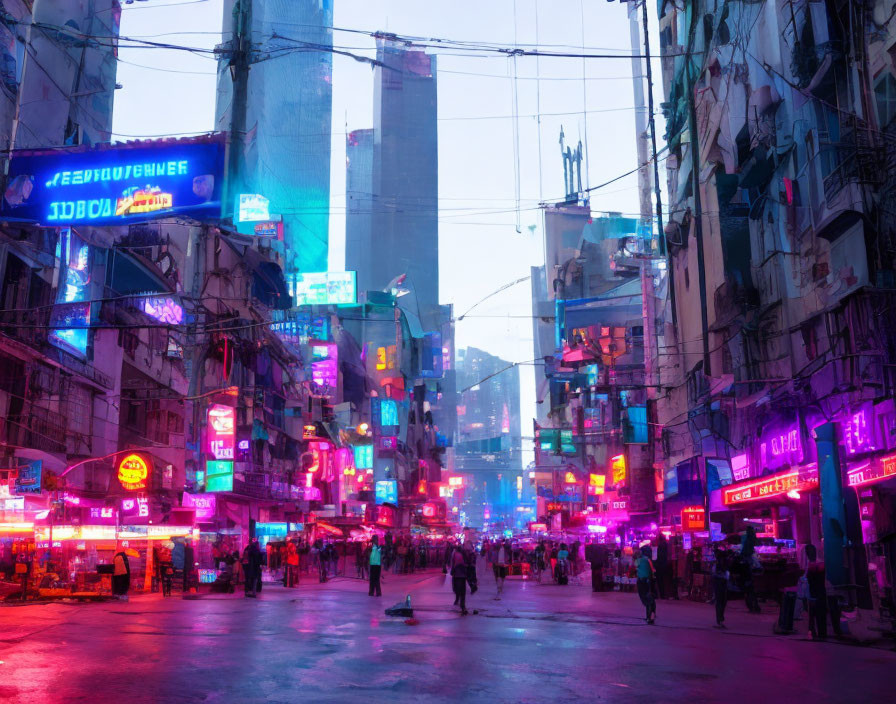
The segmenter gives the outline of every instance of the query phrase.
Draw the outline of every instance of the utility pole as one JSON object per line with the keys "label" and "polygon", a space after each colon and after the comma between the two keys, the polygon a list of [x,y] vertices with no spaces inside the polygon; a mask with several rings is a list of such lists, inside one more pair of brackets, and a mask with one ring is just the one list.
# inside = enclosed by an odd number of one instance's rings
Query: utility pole
{"label": "utility pole", "polygon": [[237,0],[233,13],[233,31],[229,49],[230,59],[229,65],[232,81],[232,96],[230,128],[228,139],[228,169],[225,180],[224,214],[228,213],[230,208],[234,207],[234,199],[238,194],[242,186],[248,101],[248,82],[251,59],[252,44],[251,39],[251,0]]}
{"label": "utility pole", "polygon": [[21,78],[16,95],[14,114],[7,153],[4,161],[3,184],[5,190],[12,153],[16,146],[23,97],[25,90],[27,71],[30,64],[29,53],[32,49],[32,34],[38,7],[42,0],[34,0],[31,10],[31,20],[26,28],[24,43],[24,52]]}

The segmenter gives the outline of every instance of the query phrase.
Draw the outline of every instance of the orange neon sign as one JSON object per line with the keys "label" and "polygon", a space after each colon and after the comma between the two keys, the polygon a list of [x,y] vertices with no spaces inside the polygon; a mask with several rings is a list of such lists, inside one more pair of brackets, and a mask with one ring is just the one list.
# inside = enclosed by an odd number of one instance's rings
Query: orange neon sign
{"label": "orange neon sign", "polygon": [[137,454],[131,454],[124,457],[119,465],[117,476],[123,488],[127,490],[140,490],[146,488],[149,471],[148,465],[145,459],[141,456]]}
{"label": "orange neon sign", "polygon": [[619,484],[626,480],[626,462],[624,453],[611,458],[611,467],[613,483],[615,484]]}

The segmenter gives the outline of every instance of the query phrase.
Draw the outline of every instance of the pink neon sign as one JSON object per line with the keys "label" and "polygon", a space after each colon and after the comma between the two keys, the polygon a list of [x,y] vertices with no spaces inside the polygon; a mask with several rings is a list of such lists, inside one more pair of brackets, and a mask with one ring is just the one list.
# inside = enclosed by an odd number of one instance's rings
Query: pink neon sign
{"label": "pink neon sign", "polygon": [[760,458],[762,469],[776,469],[788,465],[799,464],[803,459],[803,451],[799,427],[794,427],[787,430],[778,432],[766,437],[760,445]]}
{"label": "pink neon sign", "polygon": [[877,463],[868,462],[859,467],[852,469],[847,472],[847,481],[849,486],[858,486],[880,481],[896,476],[896,454],[883,458]]}
{"label": "pink neon sign", "polygon": [[735,481],[742,481],[748,479],[750,475],[750,468],[749,455],[745,453],[731,457],[731,465],[733,477]]}
{"label": "pink neon sign", "polygon": [[172,298],[144,298],[142,301],[142,310],[151,317],[161,322],[171,324],[180,324],[183,320],[183,307]]}
{"label": "pink neon sign", "polygon": [[854,455],[876,449],[874,440],[873,411],[870,406],[866,406],[857,412],[849,415],[842,425],[842,434],[845,447],[848,455]]}

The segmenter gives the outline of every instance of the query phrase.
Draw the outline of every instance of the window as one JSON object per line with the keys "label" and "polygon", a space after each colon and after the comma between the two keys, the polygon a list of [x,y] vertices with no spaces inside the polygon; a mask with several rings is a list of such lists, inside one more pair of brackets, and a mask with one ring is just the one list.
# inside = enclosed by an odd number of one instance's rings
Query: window
{"label": "window", "polygon": [[896,115],[896,80],[891,73],[887,73],[876,83],[874,91],[880,130],[886,128]]}

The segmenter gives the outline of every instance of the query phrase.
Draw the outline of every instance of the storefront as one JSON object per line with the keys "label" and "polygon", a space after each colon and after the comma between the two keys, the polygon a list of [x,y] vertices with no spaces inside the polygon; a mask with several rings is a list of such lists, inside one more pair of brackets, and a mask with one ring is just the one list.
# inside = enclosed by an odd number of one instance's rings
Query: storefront
{"label": "storefront", "polygon": [[852,490],[856,492],[862,529],[862,534],[869,570],[869,584],[874,611],[880,612],[882,607],[892,613],[896,575],[896,452],[872,457],[856,462],[847,462],[845,471],[844,490]]}

